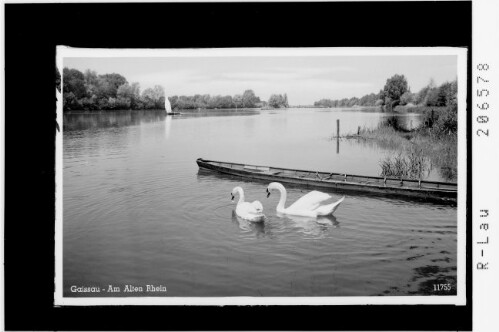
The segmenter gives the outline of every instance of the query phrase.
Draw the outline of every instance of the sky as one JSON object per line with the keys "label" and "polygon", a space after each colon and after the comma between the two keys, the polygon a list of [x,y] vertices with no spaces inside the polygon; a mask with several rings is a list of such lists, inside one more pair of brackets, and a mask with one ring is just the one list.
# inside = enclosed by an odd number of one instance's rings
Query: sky
{"label": "sky", "polygon": [[157,85],[164,86],[167,96],[203,94],[218,95],[229,95],[242,94],[246,89],[251,89],[263,100],[268,100],[271,94],[287,94],[290,105],[310,105],[323,98],[332,99],[359,97],[371,93],[378,93],[384,86],[388,78],[396,74],[404,74],[412,92],[417,92],[432,79],[437,85],[457,78],[457,55],[410,55],[387,56],[378,56],[302,56],[206,57],[115,57],[111,58],[85,57],[70,57],[62,59],[64,67],[74,68],[83,72],[88,69],[95,71],[99,74],[118,73],[122,75],[130,82],[138,82],[142,90]]}

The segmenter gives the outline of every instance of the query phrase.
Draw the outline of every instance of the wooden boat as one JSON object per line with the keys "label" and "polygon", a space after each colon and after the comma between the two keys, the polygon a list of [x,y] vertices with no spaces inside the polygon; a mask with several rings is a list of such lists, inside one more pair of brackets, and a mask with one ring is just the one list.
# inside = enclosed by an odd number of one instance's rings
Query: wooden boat
{"label": "wooden boat", "polygon": [[441,200],[454,202],[457,201],[457,183],[453,183],[433,181],[423,181],[404,179],[389,177],[379,177],[355,175],[302,170],[274,167],[215,161],[207,160],[200,158],[196,160],[200,169],[205,169],[231,175],[253,180],[258,180],[270,182],[279,182],[314,187],[336,189],[339,191],[351,191],[377,193],[392,195],[437,200]]}

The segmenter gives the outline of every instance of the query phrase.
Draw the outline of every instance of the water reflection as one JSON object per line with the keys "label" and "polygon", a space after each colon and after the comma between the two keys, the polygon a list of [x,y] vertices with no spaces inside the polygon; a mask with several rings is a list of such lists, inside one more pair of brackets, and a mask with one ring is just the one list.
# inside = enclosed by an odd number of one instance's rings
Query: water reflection
{"label": "water reflection", "polygon": [[291,221],[295,229],[306,237],[312,238],[316,239],[325,237],[330,228],[334,228],[339,227],[339,223],[335,216],[323,216],[315,218],[283,214],[278,212],[275,214],[280,218],[284,218],[289,221]]}
{"label": "water reflection", "polygon": [[[111,111],[89,112],[68,112],[63,114],[63,121],[64,131],[70,131],[94,129],[117,127],[124,127],[137,125],[154,122],[165,121],[165,126],[171,126],[172,120],[186,119],[200,117],[216,117],[239,116],[251,116],[261,114],[256,110],[252,110],[243,109],[239,110],[188,110],[182,111],[181,115],[167,116],[164,111]],[[170,136],[166,134],[166,139]],[[165,127],[165,133],[168,130]],[[251,123],[247,125],[255,125]]]}
{"label": "water reflection", "polygon": [[422,114],[416,114],[412,113],[404,114],[395,114],[391,113],[384,116],[383,121],[383,125],[390,126],[396,129],[404,131],[410,131],[416,129],[422,125],[423,118]]}
{"label": "water reflection", "polygon": [[[415,295],[444,295],[451,296],[457,294],[457,288],[456,267],[454,263],[444,266],[432,265],[426,264],[413,269],[413,275],[405,284],[401,284],[398,286],[392,286],[376,295],[402,295],[406,294]],[[448,263],[452,260],[447,257],[444,261]],[[418,257],[424,257],[424,255],[419,255]]]}
{"label": "water reflection", "polygon": [[173,116],[166,116],[165,118],[164,125],[165,135],[165,139],[168,140],[170,136],[172,121]]}
{"label": "water reflection", "polygon": [[106,128],[117,128],[138,125],[145,123],[157,122],[165,119],[166,115],[164,111],[107,111],[107,112],[65,113],[63,115],[63,127],[64,131],[71,131]]}
{"label": "water reflection", "polygon": [[185,118],[202,117],[216,117],[237,116],[245,116],[256,115],[260,114],[259,110],[249,109],[226,109],[212,110],[201,109],[199,110],[181,110],[181,116],[177,117],[179,119]]}
{"label": "water reflection", "polygon": [[[408,292],[411,294],[440,295],[456,295],[457,293],[456,267],[452,266],[425,265],[414,269],[414,275],[411,281],[413,282],[417,282],[417,290]],[[449,285],[449,289],[436,288],[436,285]]]}
{"label": "water reflection", "polygon": [[[384,115],[378,113],[342,112],[316,113],[310,110],[276,110],[274,115],[256,111],[239,113],[222,111],[217,115],[200,112],[167,118],[161,114],[128,112],[99,114],[65,114],[64,152],[64,247],[64,295],[81,296],[70,292],[70,285],[80,284],[167,283],[174,296],[245,296],[257,290],[259,296],[369,296],[398,286],[390,295],[425,294],[427,287],[442,275],[448,280],[456,277],[456,210],[454,206],[373,194],[346,192],[348,202],[335,212],[336,218],[314,219],[276,215],[277,196],[266,198],[267,181],[247,181],[242,178],[200,170],[194,161],[199,157],[244,163],[371,175],[378,172],[379,162],[388,152],[377,146],[371,147],[341,139],[341,152],[336,155],[334,143],[324,138],[334,134],[336,118],[340,118],[344,133],[357,131],[357,127],[375,128]],[[242,185],[249,198],[263,202],[266,219],[263,223],[249,223],[234,216],[228,193],[236,185]],[[304,187],[286,185],[290,199],[302,197]],[[340,195],[340,190],[323,189],[331,194]],[[201,276],[193,280],[185,275]],[[237,280],[245,280],[243,289]]]}
{"label": "water reflection", "polygon": [[271,234],[268,231],[265,221],[261,222],[251,222],[242,218],[241,218],[236,215],[235,211],[232,211],[232,215],[231,218],[233,223],[236,224],[241,231],[255,234],[257,238],[259,238]]}

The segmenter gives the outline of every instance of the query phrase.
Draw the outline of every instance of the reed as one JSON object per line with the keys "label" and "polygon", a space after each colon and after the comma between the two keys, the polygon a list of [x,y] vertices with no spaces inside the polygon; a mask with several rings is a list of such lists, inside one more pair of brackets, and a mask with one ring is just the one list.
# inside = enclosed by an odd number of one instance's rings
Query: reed
{"label": "reed", "polygon": [[359,135],[347,135],[346,138],[358,138],[360,144],[374,145],[383,149],[393,151],[393,155],[380,160],[381,176],[390,176],[414,179],[426,179],[430,173],[434,168],[442,178],[449,181],[453,181],[457,179],[457,134],[451,131],[444,134],[440,130],[437,134],[436,129],[423,127],[412,130],[396,130],[400,125],[392,120],[386,120],[375,128],[361,128]]}
{"label": "reed", "polygon": [[380,161],[381,171],[381,176],[396,177],[421,180],[428,176],[432,168],[432,164],[430,158],[424,154],[423,150],[413,146],[408,154],[404,154],[401,150],[398,155],[386,157],[384,160]]}

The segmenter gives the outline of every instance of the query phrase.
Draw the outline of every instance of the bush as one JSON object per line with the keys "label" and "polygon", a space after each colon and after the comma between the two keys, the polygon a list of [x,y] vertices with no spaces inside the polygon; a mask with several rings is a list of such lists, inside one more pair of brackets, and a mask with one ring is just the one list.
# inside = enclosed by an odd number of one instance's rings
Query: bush
{"label": "bush", "polygon": [[439,137],[443,135],[447,135],[457,133],[457,105],[451,105],[453,106],[442,108],[427,108],[424,114],[422,128],[429,130],[432,135]]}
{"label": "bush", "polygon": [[392,157],[388,157],[384,160],[380,161],[381,171],[381,176],[392,177],[397,177],[411,179],[421,179],[426,177],[431,168],[431,163],[429,157],[425,155],[422,149],[418,149],[412,146],[411,148],[404,157],[401,152],[397,155]]}
{"label": "bush", "polygon": [[457,106],[453,105],[447,109],[447,111],[440,113],[434,125],[434,129],[437,135],[442,135],[446,134],[457,133]]}

